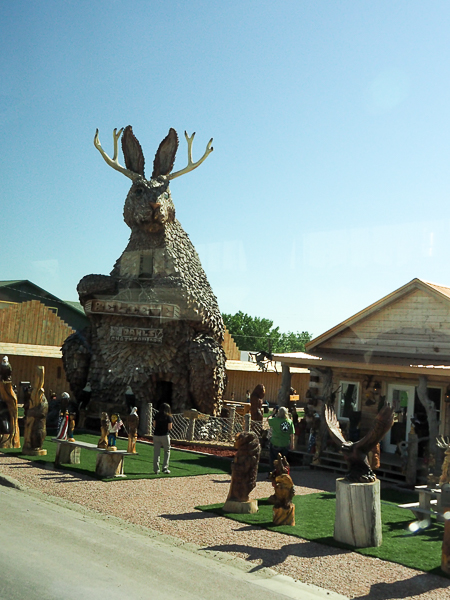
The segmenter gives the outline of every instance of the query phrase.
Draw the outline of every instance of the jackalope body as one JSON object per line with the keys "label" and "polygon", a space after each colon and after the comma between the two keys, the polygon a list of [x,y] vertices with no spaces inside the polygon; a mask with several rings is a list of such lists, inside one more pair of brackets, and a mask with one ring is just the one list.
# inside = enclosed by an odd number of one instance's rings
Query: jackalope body
{"label": "jackalope body", "polygon": [[179,139],[173,128],[161,143],[156,154],[151,179],[144,177],[144,157],[139,143],[129,126],[123,131],[122,144],[126,167],[119,166],[117,144],[122,131],[114,132],[114,155],[112,159],[103,152],[96,133],[94,143],[108,164],[131,179],[132,185],[125,201],[124,220],[131,229],[129,243],[109,275],[89,275],[82,278],[77,287],[80,300],[90,321],[89,330],[71,335],[63,344],[63,359],[68,380],[76,397],[81,399],[82,391],[89,381],[91,392],[86,414],[98,417],[105,410],[125,411],[125,391],[130,385],[138,406],[150,402],[156,406],[167,401],[175,412],[190,407],[212,414],[219,408],[226,382],[224,353],[222,347],[224,328],[221,314],[194,247],[177,220],[169,188],[170,180],[197,167],[212,150],[210,141],[201,160],[192,164],[191,148],[194,135],[186,138],[188,143],[188,167],[171,175]]}

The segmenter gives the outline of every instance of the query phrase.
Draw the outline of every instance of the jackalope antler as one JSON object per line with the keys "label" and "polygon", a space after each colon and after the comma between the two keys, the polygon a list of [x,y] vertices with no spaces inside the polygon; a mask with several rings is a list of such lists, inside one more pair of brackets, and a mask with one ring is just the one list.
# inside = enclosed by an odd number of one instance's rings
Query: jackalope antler
{"label": "jackalope antler", "polygon": [[116,127],[113,132],[114,146],[114,154],[112,160],[104,151],[100,143],[98,134],[99,132],[97,128],[96,133],[94,139],[94,144],[96,148],[97,148],[108,165],[120,172],[129,178],[135,180],[141,176],[133,171],[127,169],[119,164],[118,159],[118,141],[123,131],[122,127],[118,132]]}
{"label": "jackalope antler", "polygon": [[436,438],[436,442],[438,446],[439,447],[446,450],[450,447],[450,438],[444,438],[442,435]]}
{"label": "jackalope antler", "polygon": [[192,147],[195,131],[190,138],[185,130],[185,137],[187,141],[188,147],[188,165],[183,169],[172,174],[167,177],[171,180],[182,175],[191,171],[198,167],[207,157],[213,150],[212,144],[213,138],[210,139],[208,143],[204,154],[201,159],[194,163],[192,161]]}
{"label": "jackalope antler", "polygon": [[[116,127],[113,132],[114,148],[114,154],[112,160],[104,151],[99,141],[98,128],[94,138],[94,144],[108,165],[120,172],[129,178],[135,180],[142,176],[120,165],[118,161],[118,141],[123,131],[122,127],[118,132]],[[212,144],[213,138],[210,139],[206,147],[205,153],[197,162],[193,163],[192,158],[192,147],[195,131],[190,137],[185,130],[185,135],[188,146],[188,165],[183,169],[168,175],[168,179],[171,180],[195,169],[202,163],[213,150]]]}

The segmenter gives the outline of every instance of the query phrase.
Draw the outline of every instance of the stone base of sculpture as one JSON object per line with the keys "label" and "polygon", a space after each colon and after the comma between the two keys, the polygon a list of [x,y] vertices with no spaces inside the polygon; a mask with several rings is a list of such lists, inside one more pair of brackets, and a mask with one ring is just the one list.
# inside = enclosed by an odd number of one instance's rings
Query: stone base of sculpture
{"label": "stone base of sculpture", "polygon": [[22,454],[26,454],[28,456],[43,456],[47,455],[47,450],[45,449],[39,449],[35,450],[29,449],[24,448]]}
{"label": "stone base of sculpture", "polygon": [[223,507],[223,511],[225,512],[243,514],[254,514],[258,512],[258,500],[253,500],[245,502],[241,502],[237,501],[227,500]]}
{"label": "stone base of sculpture", "polygon": [[334,540],[359,548],[380,546],[382,542],[381,506],[380,497],[380,480],[368,483],[351,483],[343,479],[336,479],[336,511],[334,531]]}

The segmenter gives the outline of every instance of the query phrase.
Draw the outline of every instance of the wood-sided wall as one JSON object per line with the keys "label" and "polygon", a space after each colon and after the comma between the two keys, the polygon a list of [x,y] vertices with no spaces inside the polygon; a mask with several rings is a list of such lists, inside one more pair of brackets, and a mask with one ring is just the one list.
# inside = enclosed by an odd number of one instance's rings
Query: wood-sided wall
{"label": "wood-sided wall", "polygon": [[20,386],[20,382],[27,381],[33,383],[35,376],[37,366],[44,366],[45,370],[45,375],[44,388],[47,399],[49,399],[50,392],[54,392],[58,395],[65,391],[71,393],[69,384],[66,379],[62,363],[62,359],[54,358],[31,356],[16,356],[9,354],[9,361],[12,367],[12,378],[13,384],[17,386],[17,393],[20,402],[22,400]]}
{"label": "wood-sided wall", "polygon": [[[227,400],[231,400],[231,393],[234,393],[235,402],[245,402],[247,389],[251,393],[258,384],[263,384],[266,389],[265,399],[271,404],[278,404],[278,393],[281,386],[282,373],[233,370],[227,370],[228,382],[224,397]],[[309,386],[309,372],[303,373],[291,373],[291,386],[297,390],[301,400],[304,399]]]}
{"label": "wood-sided wall", "polygon": [[239,349],[229,331],[225,328],[224,340],[222,344],[223,349],[224,349],[227,360],[240,360],[240,353]]}
{"label": "wood-sided wall", "polygon": [[71,328],[50,309],[43,304],[35,300],[28,302],[13,304],[5,308],[0,309],[0,342],[54,346],[61,346],[65,339],[75,331]]}

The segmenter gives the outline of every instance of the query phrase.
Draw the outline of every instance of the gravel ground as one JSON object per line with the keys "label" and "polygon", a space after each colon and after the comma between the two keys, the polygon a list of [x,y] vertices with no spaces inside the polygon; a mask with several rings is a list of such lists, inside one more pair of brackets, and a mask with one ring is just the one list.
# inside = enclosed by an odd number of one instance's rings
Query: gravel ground
{"label": "gravel ground", "polygon": [[[116,481],[105,483],[58,470],[42,469],[27,461],[0,453],[0,473],[13,478],[22,484],[51,496],[56,496],[102,513],[113,515],[135,524],[194,543],[205,549],[230,553],[253,563],[255,571],[263,567],[270,567],[282,574],[357,599],[390,600],[412,598],[419,600],[450,600],[450,580],[377,559],[237,523],[231,520],[194,510],[194,506],[223,502],[228,492],[230,477],[226,475],[208,475],[191,478],[173,478]],[[335,490],[335,475],[317,471],[301,470],[292,472],[297,494],[305,494]],[[271,494],[272,487],[262,474],[251,497],[266,497]]]}

